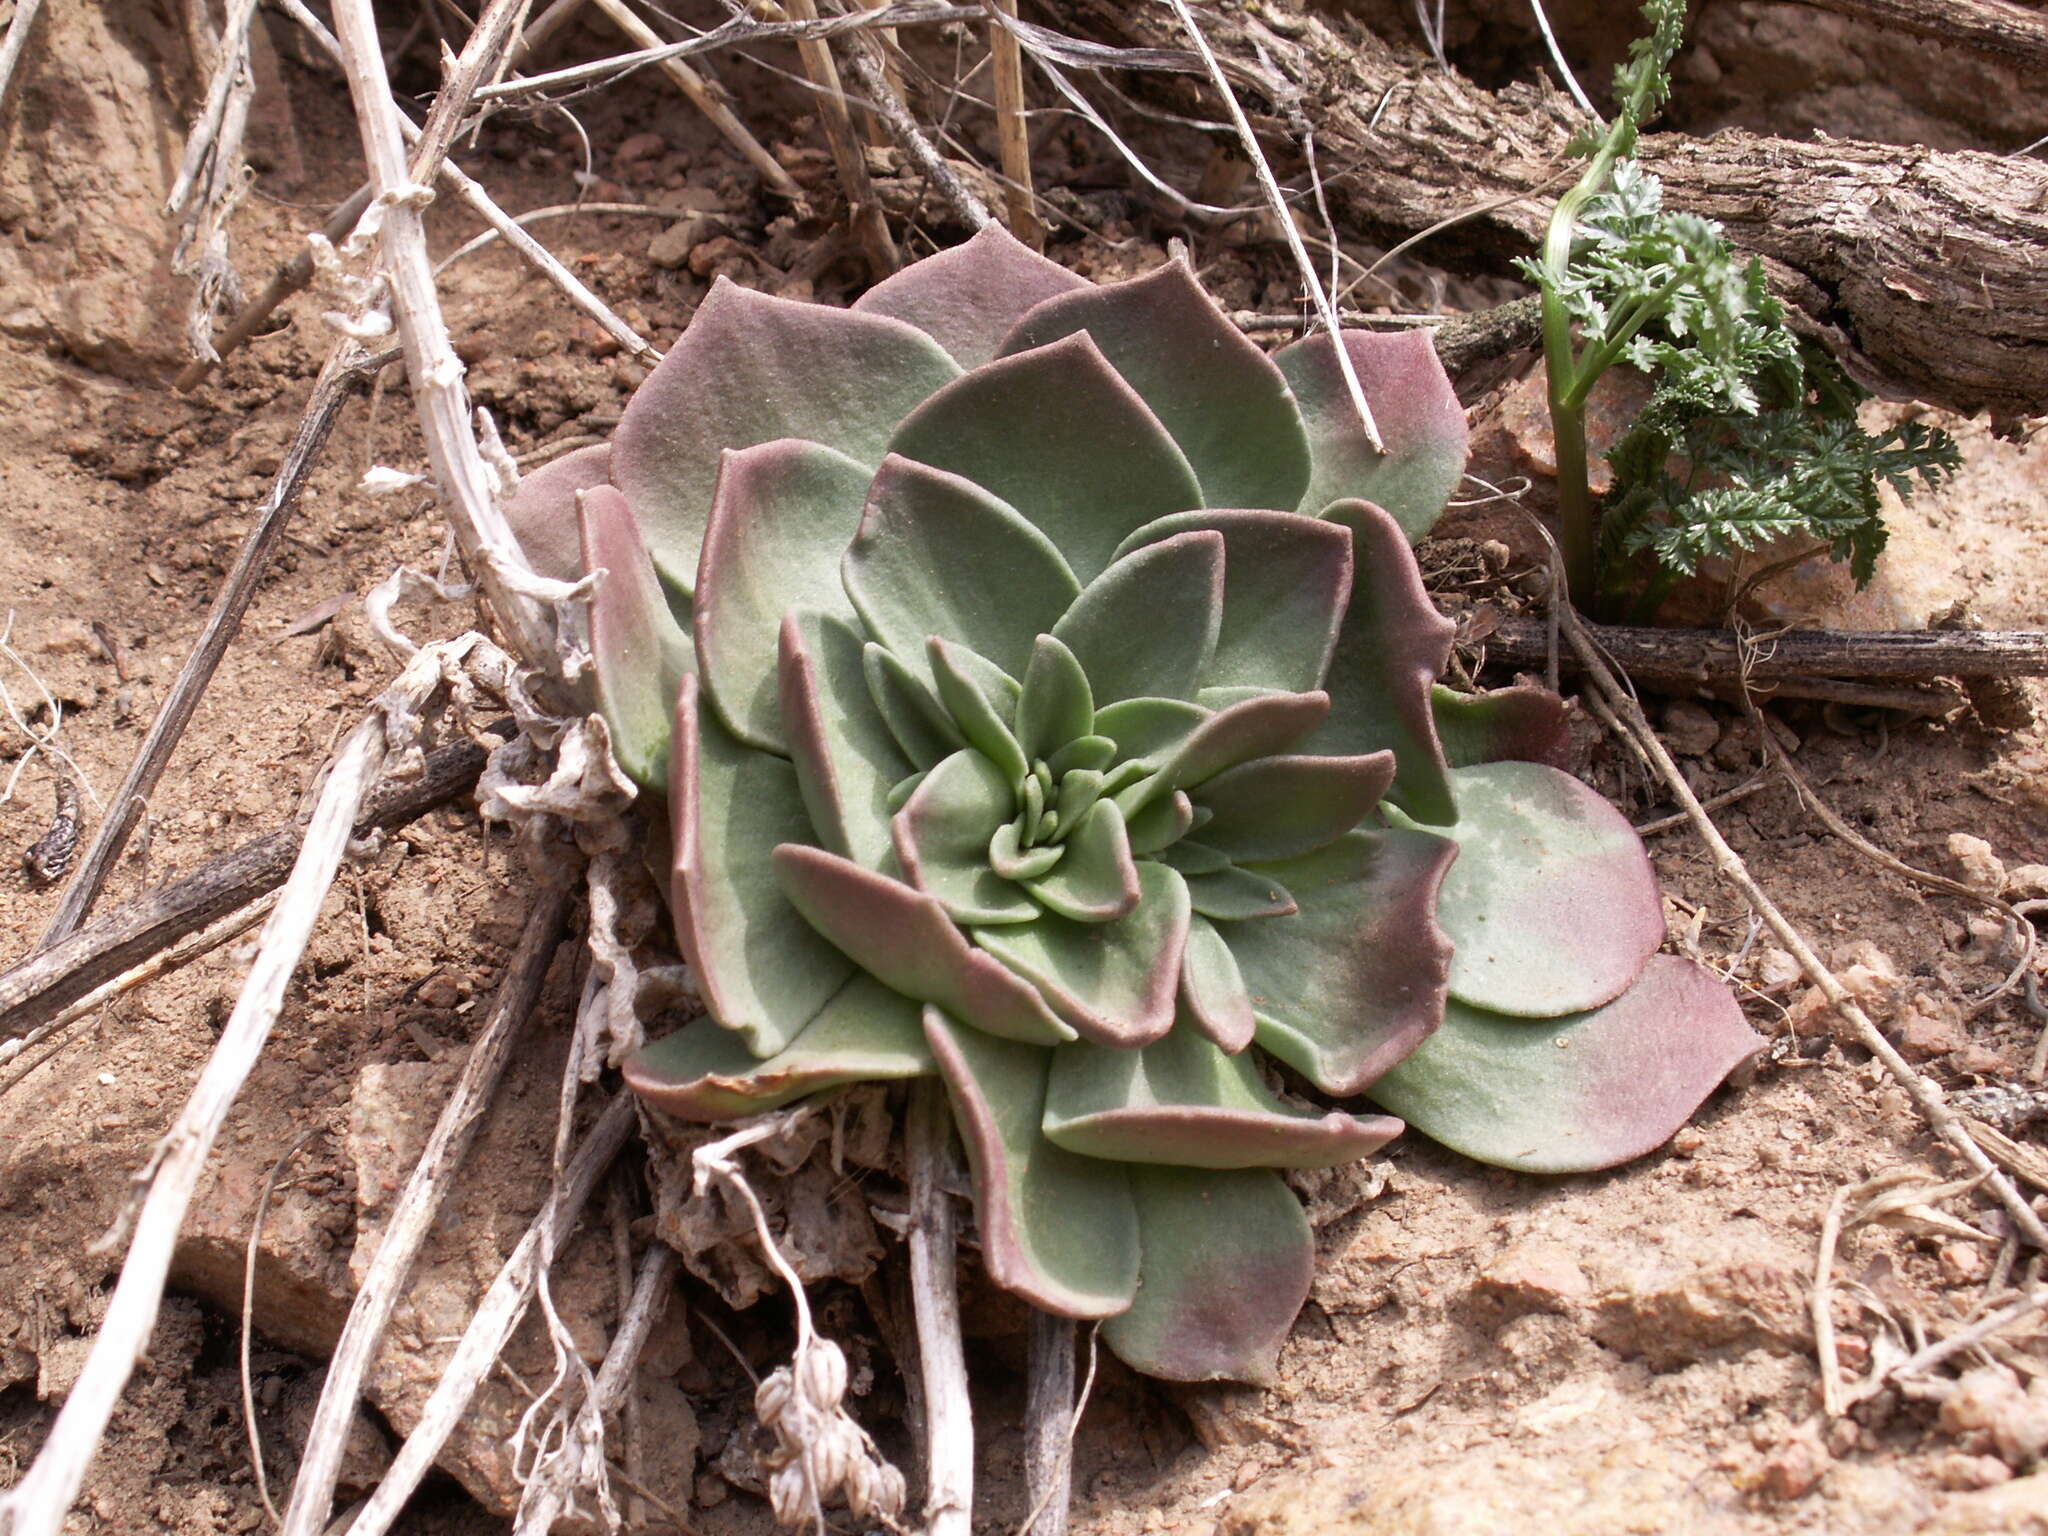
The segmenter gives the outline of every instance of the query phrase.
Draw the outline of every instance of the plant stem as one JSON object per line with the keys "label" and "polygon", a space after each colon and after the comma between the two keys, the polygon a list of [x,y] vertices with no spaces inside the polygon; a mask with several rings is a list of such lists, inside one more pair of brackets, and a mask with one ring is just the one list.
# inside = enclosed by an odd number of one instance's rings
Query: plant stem
{"label": "plant stem", "polygon": [[1024,1455],[1026,1494],[1030,1512],[1024,1527],[1025,1536],[1066,1536],[1071,1497],[1074,1414],[1076,1322],[1071,1318],[1033,1310],[1028,1337],[1026,1435]]}
{"label": "plant stem", "polygon": [[927,1484],[925,1536],[969,1536],[973,1493],[973,1430],[958,1304],[956,1217],[944,1176],[952,1160],[952,1116],[943,1085],[933,1078],[913,1084],[907,1130],[911,1222],[909,1239],[914,1313],[924,1391]]}

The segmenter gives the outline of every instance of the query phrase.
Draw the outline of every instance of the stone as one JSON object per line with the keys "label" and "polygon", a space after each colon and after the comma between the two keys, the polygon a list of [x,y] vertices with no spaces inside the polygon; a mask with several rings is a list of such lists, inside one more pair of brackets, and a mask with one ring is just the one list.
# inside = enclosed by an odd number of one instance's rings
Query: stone
{"label": "stone", "polygon": [[1768,1450],[1746,1480],[1755,1496],[1770,1502],[1789,1502],[1807,1497],[1817,1489],[1831,1466],[1833,1458],[1812,1428],[1803,1428],[1788,1435]]}
{"label": "stone", "polygon": [[1763,1348],[1804,1354],[1811,1346],[1811,1332],[1807,1304],[1807,1255],[1761,1222],[1744,1217],[1687,1243],[1682,1251],[1643,1251],[1614,1273],[1601,1277],[1587,1329],[1605,1347],[1659,1371]]}
{"label": "stone", "polygon": [[1939,1410],[1939,1424],[1968,1451],[1990,1451],[2011,1467],[2026,1464],[2048,1450],[2048,1382],[2037,1381],[2038,1390],[2023,1389],[2010,1371],[1996,1365],[1978,1367],[1965,1372]]}
{"label": "stone", "polygon": [[1959,1495],[1948,1502],[1937,1517],[1916,1528],[1915,1536],[2048,1536],[2048,1473],[2038,1473],[1977,1492]]}
{"label": "stone", "polygon": [[1988,840],[1970,834],[1958,832],[1948,835],[1946,849],[1950,862],[1963,882],[1988,894],[1997,894],[2007,883],[2007,872]]}
{"label": "stone", "polygon": [[1958,1451],[1938,1456],[1929,1464],[1928,1473],[1932,1481],[1944,1489],[1959,1492],[1975,1491],[1996,1486],[2011,1480],[2013,1476],[2011,1469],[1995,1456],[1970,1454]]}
{"label": "stone", "polygon": [[710,214],[701,212],[690,214],[656,234],[649,243],[647,257],[653,265],[669,270],[679,269],[685,266],[693,249],[722,231],[723,225]]}
{"label": "stone", "polygon": [[1534,1310],[1565,1312],[1591,1299],[1592,1285],[1567,1245],[1544,1237],[1526,1237],[1510,1244],[1484,1266],[1473,1290],[1476,1298],[1492,1301],[1509,1316]]}
{"label": "stone", "polygon": [[1720,740],[1722,727],[1711,711],[1695,701],[1680,699],[1668,704],[1662,714],[1661,733],[1669,750],[1677,757],[1703,757],[1710,753]]}
{"label": "stone", "polygon": [[1917,993],[1896,1017],[1899,1050],[1910,1060],[1924,1062],[1965,1050],[1971,1043],[1955,1008],[1924,993]]}
{"label": "stone", "polygon": [[2008,901],[2017,902],[2029,900],[2048,899],[2048,864],[2028,863],[2008,869],[2003,893]]}

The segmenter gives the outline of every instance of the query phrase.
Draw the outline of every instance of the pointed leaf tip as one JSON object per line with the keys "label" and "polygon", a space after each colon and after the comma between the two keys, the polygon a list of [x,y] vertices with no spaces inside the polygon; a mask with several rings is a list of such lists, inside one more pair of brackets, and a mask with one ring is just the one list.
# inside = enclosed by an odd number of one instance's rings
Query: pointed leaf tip
{"label": "pointed leaf tip", "polygon": [[683,676],[693,669],[688,640],[672,614],[625,497],[613,487],[604,484],[578,493],[583,563],[587,570],[607,572],[590,599],[591,640],[596,663],[598,695],[619,765],[642,787],[659,791],[667,788],[675,703]]}
{"label": "pointed leaf tip", "polygon": [[1023,314],[1036,305],[1064,293],[1090,289],[1093,284],[1031,250],[993,220],[966,242],[911,264],[864,293],[852,306],[855,311],[889,316],[918,327],[934,338],[963,368],[974,369],[994,359],[1005,337]]}

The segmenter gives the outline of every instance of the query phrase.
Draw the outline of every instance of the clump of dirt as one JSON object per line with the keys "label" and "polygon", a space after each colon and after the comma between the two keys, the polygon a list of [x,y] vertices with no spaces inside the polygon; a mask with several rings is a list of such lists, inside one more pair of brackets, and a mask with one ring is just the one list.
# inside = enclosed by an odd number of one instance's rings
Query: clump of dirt
{"label": "clump of dirt", "polygon": [[[1615,1173],[1543,1180],[1483,1169],[1417,1140],[1374,1165],[1302,1179],[1323,1263],[1274,1390],[1160,1389],[1104,1358],[1076,1448],[1077,1531],[1482,1531],[1540,1523],[1567,1530],[1994,1532],[2045,1506],[2036,1444],[2002,1420],[1889,1394],[1830,1424],[1819,1415],[1808,1299],[1820,1220],[1834,1190],[1903,1166],[1956,1175],[1901,1091],[1843,1037],[1683,828],[1651,835],[1675,947],[1731,974],[1772,1049],[1663,1150]],[[96,824],[273,477],[328,342],[315,294],[190,395],[171,390],[187,298],[158,212],[198,90],[180,38],[144,7],[50,2],[0,141],[0,605],[11,613],[0,677],[25,723],[67,753]],[[81,1530],[251,1531],[265,1519],[245,1441],[235,1354],[244,1249],[262,1187],[294,1147],[262,1225],[253,1388],[273,1492],[290,1479],[321,1368],[386,1209],[517,941],[536,876],[469,808],[446,808],[350,863],[199,1195],[150,1363],[131,1389],[79,1507]],[[399,564],[435,569],[446,533],[424,495],[367,496],[363,469],[423,464],[401,382],[348,413],[104,904],[169,879],[297,814],[330,748],[393,669],[350,600]],[[244,943],[151,984],[0,1070],[0,1478],[27,1462],[82,1361],[116,1262],[94,1249],[213,1045],[249,954]],[[763,198],[758,176],[652,78],[578,102],[575,126],[544,116],[494,121],[463,159],[515,209],[593,199],[654,207],[659,217],[587,213],[534,226],[589,285],[658,344],[675,336],[718,274],[788,294],[845,299],[859,268],[825,227]],[[1773,782],[1718,813],[1733,845],[1911,1055],[1947,1088],[2011,1088],[2022,1140],[2038,1021],[2019,992],[1972,1004],[2012,963],[1998,923],[1871,867]],[[1844,818],[1902,858],[2014,895],[2048,857],[2048,733],[1789,703],[1771,714],[1806,775]],[[572,941],[373,1380],[348,1479],[372,1481],[482,1289],[538,1209],[553,1145],[556,1086],[583,961]],[[787,1354],[787,1315],[774,1300],[739,1314],[694,1280],[647,1352],[639,1380],[641,1514],[728,1536],[765,1532],[747,1376]],[[607,432],[643,371],[499,246],[451,266],[442,289],[473,392],[528,463]],[[2048,453],[1959,422],[1968,468],[1941,497],[1894,510],[1913,580],[1964,591],[1981,621],[2020,628],[2048,619],[2048,547],[2035,534]],[[1182,232],[1226,306],[1291,311],[1295,278],[1261,228],[1180,229],[1076,128],[1041,146],[1061,226],[1052,253],[1097,277],[1144,269]],[[1860,1226],[1843,1240],[1835,1322],[1851,1372],[1921,1331],[1952,1332],[2000,1277],[1998,1216],[1966,1198],[1943,1207],[1987,1239],[1901,1224]],[[264,273],[360,179],[346,94],[335,74],[287,43],[261,52],[279,104],[257,134],[266,172],[234,228],[244,270]],[[544,1338],[520,1337],[406,1530],[494,1532],[518,1497],[507,1435],[552,1368]],[[631,1168],[555,1271],[554,1298],[580,1355],[601,1359],[634,1254],[656,1235],[648,1181]],[[1006,1528],[1021,1518],[1021,1315],[969,1278],[986,1508]],[[49,824],[62,762],[0,725],[0,935],[10,956],[33,944],[56,898],[12,867]],[[868,1285],[821,1288],[821,1324],[853,1353],[857,1415],[904,1459],[909,1400],[891,1354],[893,1259]],[[1698,794],[1738,790],[1761,768],[1754,727],[1727,705],[1686,699],[1658,706]],[[750,65],[731,80],[781,159],[829,205],[831,169],[801,97]],[[1971,1403],[2033,1402],[2048,1371],[2039,1324],[2002,1335]],[[1580,768],[1640,821],[1671,809],[1627,754],[1581,720]],[[920,240],[949,230],[884,155],[876,167]],[[1477,291],[1414,266],[1401,278],[1417,305]],[[454,607],[402,611],[416,635],[455,633],[474,615]],[[476,225],[437,211],[436,251],[451,253]],[[1724,30],[1754,7],[1708,14]]]}

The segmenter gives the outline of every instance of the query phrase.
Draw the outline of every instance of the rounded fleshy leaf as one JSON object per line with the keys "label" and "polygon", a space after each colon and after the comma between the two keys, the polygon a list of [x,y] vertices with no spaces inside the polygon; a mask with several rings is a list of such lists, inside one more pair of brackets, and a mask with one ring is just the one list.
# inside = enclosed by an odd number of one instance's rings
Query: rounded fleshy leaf
{"label": "rounded fleshy leaf", "polygon": [[1146,760],[1163,765],[1209,717],[1209,711],[1185,699],[1149,698],[1124,699],[1096,710],[1093,729],[1099,737],[1113,741],[1118,758]]}
{"label": "rounded fleshy leaf", "polygon": [[521,475],[513,496],[504,504],[504,515],[523,552],[536,572],[556,581],[575,582],[584,572],[577,500],[579,492],[610,484],[610,443],[599,443],[575,450]]}
{"label": "rounded fleshy leaf", "polygon": [[788,755],[777,676],[783,615],[800,606],[852,620],[839,578],[839,561],[860,520],[869,472],[845,455],[815,443],[782,439],[723,455],[697,572],[693,606],[694,645],[704,688],[728,729],[749,746]]}
{"label": "rounded fleshy leaf", "polygon": [[978,946],[1035,988],[1057,1015],[1081,1035],[1107,1045],[1130,1046],[1151,1043],[1171,1029],[1190,912],[1184,883],[1179,873],[1153,861],[1137,865],[1141,895],[1127,915],[1107,923],[1080,923],[1049,913],[1030,925],[976,930]]}
{"label": "rounded fleshy leaf", "polygon": [[1310,1290],[1315,1260],[1313,1235],[1299,1201],[1278,1174],[1268,1170],[1210,1171],[1131,1164],[1130,1175],[1144,1257],[1143,1284],[1129,1309],[1103,1324],[1102,1339],[1129,1366],[1145,1374],[1176,1381],[1234,1380],[1267,1385],[1276,1380],[1278,1355]]}
{"label": "rounded fleshy leaf", "polygon": [[870,469],[879,464],[899,421],[961,372],[958,365],[922,330],[885,316],[778,298],[743,289],[720,276],[678,340],[630,399],[613,440],[612,478],[633,503],[656,566],[673,586],[692,591],[722,452],[785,438],[807,439],[841,451]]}
{"label": "rounded fleshy leaf", "polygon": [[1417,821],[1446,826],[1458,816],[1431,709],[1432,688],[1447,661],[1455,626],[1437,612],[1422,583],[1420,572],[1392,518],[1376,506],[1354,500],[1331,507],[1324,516],[1352,531],[1355,581],[1327,679],[1332,708],[1326,725],[1309,741],[1307,751],[1337,755],[1360,755],[1381,750],[1395,751],[1398,771],[1388,797]]}
{"label": "rounded fleshy leaf", "polygon": [[894,873],[897,866],[889,827],[892,791],[913,769],[872,704],[863,665],[863,639],[850,624],[825,613],[796,609],[784,618],[780,643],[779,674],[780,714],[802,796],[819,841],[830,850],[884,873]]}
{"label": "rounded fleshy leaf", "polygon": [[1454,769],[1503,760],[1539,762],[1567,772],[1571,764],[1569,716],[1563,699],[1547,687],[1520,685],[1471,694],[1461,694],[1439,684],[1431,693],[1434,718],[1447,763]]}
{"label": "rounded fleshy leaf", "polygon": [[1309,489],[1310,445],[1290,389],[1276,364],[1241,332],[1205,292],[1184,260],[1175,260],[1149,273],[1114,284],[1086,287],[1043,302],[1024,316],[1002,345],[1004,356],[1044,346],[1085,330],[1176,440],[1195,472],[1208,506],[1296,508]]}
{"label": "rounded fleshy leaf", "polygon": [[1217,922],[1237,922],[1294,915],[1300,908],[1290,891],[1266,869],[1250,870],[1228,865],[1185,875],[1193,912]]}
{"label": "rounded fleshy leaf", "polygon": [[1137,906],[1141,895],[1139,872],[1131,853],[1121,813],[1113,802],[1097,799],[1065,841],[1065,854],[1048,873],[1029,882],[1030,895],[1047,910],[1078,923],[1103,924],[1123,918]]}
{"label": "rounded fleshy leaf", "polygon": [[[1243,1051],[1254,1039],[1256,1018],[1248,988],[1224,937],[1198,908],[1191,920],[1189,939],[1183,958],[1180,998],[1183,1027],[1191,1025],[1220,1050],[1233,1054]],[[1195,901],[1195,881],[1189,881],[1191,902]]]}
{"label": "rounded fleshy leaf", "polygon": [[1370,1088],[1371,1096],[1425,1134],[1480,1161],[1534,1173],[1571,1173],[1611,1167],[1650,1152],[1678,1129],[1727,1074],[1766,1044],[1748,1025],[1724,981],[1689,959],[1654,956],[1628,991],[1598,1009],[1554,1019],[1517,1019],[1451,1002],[1440,1030]]}
{"label": "rounded fleshy leaf", "polygon": [[1287,512],[1225,510],[1174,514],[1137,531],[1119,548],[1118,557],[1177,534],[1206,528],[1223,535],[1226,549],[1223,607],[1216,651],[1201,680],[1204,688],[1236,687],[1301,692],[1321,689],[1354,581],[1352,541],[1342,527],[1321,519]]}
{"label": "rounded fleshy leaf", "polygon": [[691,1120],[725,1121],[763,1113],[806,1095],[849,1083],[897,1080],[925,1075],[937,1070],[921,1028],[921,1005],[887,989],[870,977],[855,975],[786,1049],[764,1060],[754,1058],[736,1033],[705,1017],[637,1051],[622,1068],[627,1086],[657,1109]]}
{"label": "rounded fleshy leaf", "polygon": [[1091,734],[1075,738],[1046,759],[1049,770],[1057,779],[1077,770],[1102,770],[1108,768],[1117,755],[1117,743],[1106,736]]}
{"label": "rounded fleshy leaf", "polygon": [[1048,536],[1084,585],[1101,573],[1126,533],[1163,515],[1202,505],[1201,487],[1175,441],[1086,335],[1077,335],[1045,348],[994,361],[940,390],[906,418],[888,445],[889,451],[964,476],[1007,503]]}
{"label": "rounded fleshy leaf", "polygon": [[688,638],[675,621],[624,496],[607,484],[580,493],[580,514],[583,569],[608,572],[590,598],[589,616],[599,702],[609,730],[612,750],[621,768],[643,788],[665,792],[669,775],[674,706],[682,677],[693,669]]}
{"label": "rounded fleshy leaf", "polygon": [[1461,812],[1459,823],[1443,831],[1463,850],[1439,894],[1438,919],[1457,948],[1450,974],[1450,994],[1475,1007],[1523,1017],[1547,1017],[1596,1008],[1624,992],[1665,939],[1666,928],[1656,876],[1640,840],[1619,810],[1573,777],[1543,765],[1509,761],[1457,770],[1452,776]]}
{"label": "rounded fleshy leaf", "polygon": [[1425,332],[1375,333],[1351,330],[1341,333],[1386,448],[1384,454],[1375,451],[1366,437],[1328,332],[1311,336],[1282,349],[1273,359],[1293,390],[1308,434],[1313,470],[1307,492],[1294,508],[1312,516],[1338,500],[1358,498],[1387,509],[1410,542],[1420,539],[1438,519],[1464,473],[1468,449],[1466,416]]}
{"label": "rounded fleshy leaf", "polygon": [[1377,806],[1394,774],[1393,754],[1382,752],[1362,757],[1279,756],[1256,759],[1211,778],[1194,792],[1193,801],[1213,813],[1200,832],[1204,843],[1239,863],[1286,859],[1313,851],[1355,828]]}
{"label": "rounded fleshy leaf", "polygon": [[1429,1035],[1441,1021],[1451,946],[1433,916],[1439,886],[1456,850],[1453,844],[1430,834],[1394,829],[1380,833],[1354,832],[1313,853],[1251,871],[1277,879],[1300,906],[1290,918],[1236,922],[1226,935],[1255,1004],[1259,1043],[1328,1093],[1355,1094]]}
{"label": "rounded fleshy leaf", "polygon": [[862,969],[896,991],[923,1002],[932,1003],[984,1033],[1031,1044],[1058,1044],[1075,1034],[1052,1013],[1036,988],[990,956],[972,947],[935,898],[820,849],[791,843],[773,850],[772,871],[791,901],[813,927]]}
{"label": "rounded fleshy leaf", "polygon": [[935,898],[956,923],[995,924],[1033,921],[1039,914],[1039,908],[1021,887],[991,869],[988,850],[996,831],[1016,815],[1016,799],[1007,776],[979,752],[969,747],[941,761],[927,775],[893,820],[894,846],[910,883]]}
{"label": "rounded fleshy leaf", "polygon": [[1040,878],[1059,863],[1065,852],[1064,844],[1039,844],[1029,849],[1023,848],[1017,823],[1010,820],[997,829],[989,844],[988,859],[990,867],[1007,880],[1022,882]]}
{"label": "rounded fleshy leaf", "polygon": [[1029,765],[1011,727],[1021,689],[1015,681],[974,652],[933,635],[927,645],[927,655],[938,697],[968,743],[1001,768],[1013,791],[1019,790]]}
{"label": "rounded fleshy leaf", "polygon": [[1192,829],[1196,819],[1195,808],[1186,793],[1176,790],[1169,795],[1152,799],[1129,822],[1127,830],[1133,854],[1140,855],[1156,853],[1178,841]]}
{"label": "rounded fleshy leaf", "polygon": [[968,1157],[985,1266],[995,1283],[1056,1315],[1084,1318],[1111,1316],[1128,1306],[1139,1285],[1140,1237],[1126,1167],[1075,1155],[1046,1142],[1040,1132],[1050,1052],[978,1034],[934,1006],[924,1012],[925,1035],[947,1087]]}
{"label": "rounded fleshy leaf", "polygon": [[1366,1119],[1289,1104],[1267,1088],[1250,1056],[1228,1054],[1190,1028],[1180,1026],[1157,1043],[1138,1050],[1114,1050],[1080,1040],[1054,1051],[1042,1129],[1048,1140],[1082,1155],[1120,1161],[1215,1169],[1335,1166],[1371,1154],[1400,1132],[1400,1122],[1381,1115]]}
{"label": "rounded fleshy leaf", "polygon": [[907,665],[884,647],[869,641],[862,652],[863,672],[874,708],[905,755],[920,769],[927,769],[966,743],[966,739],[929,684],[913,673]]}
{"label": "rounded fleshy leaf", "polygon": [[1015,732],[1028,759],[1051,758],[1061,748],[1093,731],[1094,699],[1089,679],[1069,648],[1050,634],[1037,635],[1023,679],[1016,719]]}
{"label": "rounded fleshy leaf", "polygon": [[707,1009],[721,1024],[740,1033],[756,1057],[769,1057],[786,1048],[852,974],[854,966],[813,928],[783,894],[770,860],[778,845],[811,835],[808,815],[790,762],[740,745],[701,702],[698,681],[689,675],[683,680],[676,707],[670,803],[673,860],[671,906],[680,947],[693,968]]}
{"label": "rounded fleshy leaf", "polygon": [[966,242],[911,264],[867,291],[851,306],[855,311],[886,315],[913,324],[933,337],[963,368],[974,369],[994,359],[1015,323],[1033,306],[1063,293],[1092,288],[1093,284],[1033,251],[992,220]]}
{"label": "rounded fleshy leaf", "polygon": [[1117,561],[1092,580],[1052,628],[1052,634],[1072,651],[1087,677],[1099,707],[1134,698],[1191,699],[1214,651],[1221,620],[1225,569],[1223,536],[1209,530],[1181,534],[1145,547]]}
{"label": "rounded fleshy leaf", "polygon": [[916,656],[933,634],[967,646],[1013,676],[1024,673],[1038,635],[1051,628],[1079,594],[1080,586],[1051,542],[1010,507],[968,480],[892,453],[875,474],[852,544],[844,546],[843,588],[874,639],[904,658]]}

